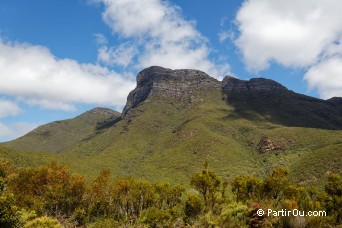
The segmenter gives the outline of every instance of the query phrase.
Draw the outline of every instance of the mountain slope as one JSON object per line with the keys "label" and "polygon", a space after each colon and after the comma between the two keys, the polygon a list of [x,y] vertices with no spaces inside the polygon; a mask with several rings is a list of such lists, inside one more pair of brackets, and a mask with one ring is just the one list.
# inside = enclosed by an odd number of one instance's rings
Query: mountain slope
{"label": "mountain slope", "polygon": [[92,137],[97,133],[99,129],[103,128],[106,124],[119,119],[121,114],[112,110],[104,108],[95,108],[74,118],[66,120],[52,122],[39,127],[25,135],[15,140],[1,144],[1,145],[20,151],[42,151],[58,153],[62,152],[75,146],[83,141]]}
{"label": "mountain slope", "polygon": [[222,81],[223,92],[226,96],[227,102],[234,107],[239,114],[247,118],[252,118],[256,116],[250,113],[256,113],[262,116],[267,121],[269,121],[287,126],[305,127],[329,129],[342,129],[342,104],[339,98],[336,98],[328,100],[323,100],[296,93],[287,89],[283,86],[269,79],[255,78],[248,81],[239,80],[231,77],[227,77]]}
{"label": "mountain slope", "polygon": [[[307,183],[317,184],[327,171],[342,172],[342,131],[333,129],[341,129],[336,115],[341,109],[339,98],[327,101],[311,98],[300,100],[302,95],[297,95],[275,82],[264,79],[250,80],[255,84],[246,86],[250,90],[237,87],[234,83],[247,84],[240,80],[227,84],[228,77],[222,83],[200,71],[194,70],[171,70],[159,67],[151,67],[140,72],[137,78],[137,87],[130,93],[120,121],[109,122],[101,132],[58,154],[53,155],[55,160],[68,164],[72,170],[94,177],[104,168],[110,168],[114,176],[125,176],[129,175],[152,180],[162,180],[174,183],[188,183],[189,175],[199,170],[206,159],[218,173],[228,179],[242,173],[262,176],[268,174],[272,168],[287,166],[293,179]],[[313,119],[301,125],[287,119],[301,116],[299,115],[290,115],[293,108],[302,108],[301,112],[310,114],[315,105],[310,104],[312,99],[329,107],[324,116],[319,114],[319,126]],[[241,112],[239,108],[241,103],[247,108],[252,100],[250,112]],[[288,102],[285,108],[280,105],[289,99],[296,102]],[[20,153],[30,157],[34,153]],[[271,96],[279,92],[282,96]],[[298,106],[296,98],[302,103]],[[262,103],[266,107],[259,107]],[[279,111],[277,107],[283,107]],[[48,159],[52,158],[50,153]]]}

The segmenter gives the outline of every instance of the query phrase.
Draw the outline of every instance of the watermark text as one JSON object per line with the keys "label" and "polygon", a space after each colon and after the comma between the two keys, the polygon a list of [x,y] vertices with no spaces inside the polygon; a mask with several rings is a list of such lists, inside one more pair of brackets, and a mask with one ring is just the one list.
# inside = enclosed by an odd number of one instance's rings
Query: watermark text
{"label": "watermark text", "polygon": [[312,217],[322,217],[327,216],[326,213],[326,211],[308,211],[306,212],[301,210],[295,209],[289,210],[285,209],[277,210],[267,209],[265,212],[263,209],[259,209],[257,212],[258,217],[259,216],[263,216],[263,215],[279,217],[292,216]]}

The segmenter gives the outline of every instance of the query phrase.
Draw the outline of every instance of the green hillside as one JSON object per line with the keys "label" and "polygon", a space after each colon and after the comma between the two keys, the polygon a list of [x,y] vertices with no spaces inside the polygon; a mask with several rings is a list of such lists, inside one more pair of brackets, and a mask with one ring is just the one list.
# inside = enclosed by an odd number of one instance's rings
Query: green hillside
{"label": "green hillside", "polygon": [[86,140],[94,136],[106,123],[120,118],[121,114],[112,110],[104,108],[95,108],[72,119],[57,121],[40,126],[22,137],[10,142],[3,143],[4,146],[12,148],[19,151],[31,151],[50,152],[59,153],[65,151]]}
{"label": "green hillside", "polygon": [[[320,181],[326,172],[335,172],[342,173],[342,130],[331,130],[333,123],[329,120],[330,116],[320,117],[321,123],[328,122],[322,129],[317,126],[309,127],[310,122],[305,122],[305,127],[292,126],[283,122],[270,121],[268,117],[257,110],[249,109],[247,114],[242,112],[232,105],[226,103],[227,95],[221,92],[221,83],[199,71],[173,71],[161,68],[149,68],[138,75],[138,87],[128,96],[128,102],[121,120],[106,127],[97,134],[91,134],[91,138],[84,137],[58,154],[29,152],[5,152],[0,149],[0,156],[12,159],[16,165],[34,165],[54,160],[68,165],[72,170],[92,178],[96,176],[105,168],[109,168],[114,176],[132,176],[155,181],[161,180],[173,183],[188,183],[190,174],[200,170],[205,160],[225,179],[230,179],[239,174],[253,174],[263,177],[277,167],[289,167],[291,179],[307,184],[320,185]],[[24,148],[41,142],[25,140],[31,133],[19,140],[4,145],[14,148]],[[267,106],[273,114],[272,106]],[[281,115],[276,118],[287,118]],[[272,100],[277,103],[282,100]],[[26,149],[32,152],[36,149]]]}

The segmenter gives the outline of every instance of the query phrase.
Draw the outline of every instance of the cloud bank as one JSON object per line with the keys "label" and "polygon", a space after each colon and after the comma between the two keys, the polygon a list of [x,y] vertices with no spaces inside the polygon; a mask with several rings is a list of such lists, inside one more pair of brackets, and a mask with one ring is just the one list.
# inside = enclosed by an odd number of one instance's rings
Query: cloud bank
{"label": "cloud bank", "polygon": [[326,98],[337,97],[342,97],[342,57],[335,57],[329,58],[310,68],[308,72],[306,73],[304,77],[308,82],[310,88],[317,88],[322,98]]}
{"label": "cloud bank", "polygon": [[[81,64],[74,60],[68,59],[59,59],[52,55],[48,49],[42,46],[37,46],[28,44],[12,43],[6,43],[0,40],[0,94],[12,97],[32,105],[38,105],[43,108],[49,109],[66,110],[73,110],[75,103],[97,104],[104,105],[123,105],[130,90],[134,88],[135,82],[131,79],[118,74],[98,65],[90,64]],[[8,106],[11,104],[0,102],[1,110],[4,104]]]}
{"label": "cloud bank", "polygon": [[94,0],[94,2],[101,3],[106,7],[102,15],[104,21],[111,29],[114,34],[117,34],[128,41],[123,46],[111,47],[104,46],[99,49],[98,57],[99,61],[108,65],[116,65],[125,67],[129,66],[136,69],[140,69],[154,65],[158,65],[174,69],[185,68],[195,68],[204,71],[217,78],[221,78],[230,72],[229,64],[223,63],[218,63],[210,59],[211,50],[209,47],[207,39],[198,32],[195,27],[195,22],[186,20],[182,18],[179,8],[170,4],[166,1],[156,0],[142,0],[138,1],[132,0]]}
{"label": "cloud bank", "polygon": [[[338,0],[330,0],[326,1],[316,0],[309,1],[305,0],[290,0],[286,1],[278,0],[249,0],[244,2],[236,16],[236,21],[239,32],[239,37],[234,42],[240,50],[247,68],[251,71],[259,71],[268,68],[272,61],[279,63],[285,67],[309,69],[305,76],[305,78],[311,88],[317,88],[322,98],[328,98],[332,96],[341,96],[342,92],[342,76],[341,72],[342,52],[342,19],[340,10],[342,7],[342,2]],[[333,70],[329,67],[335,67]]]}
{"label": "cloud bank", "polygon": [[2,99],[0,99],[0,119],[9,116],[14,116],[20,113],[21,113],[22,110],[21,109],[16,103],[8,100]]}
{"label": "cloud bank", "polygon": [[38,124],[22,122],[14,122],[16,123],[6,124],[0,123],[0,139],[1,141],[5,141],[19,137],[36,128],[37,126],[38,128]]}

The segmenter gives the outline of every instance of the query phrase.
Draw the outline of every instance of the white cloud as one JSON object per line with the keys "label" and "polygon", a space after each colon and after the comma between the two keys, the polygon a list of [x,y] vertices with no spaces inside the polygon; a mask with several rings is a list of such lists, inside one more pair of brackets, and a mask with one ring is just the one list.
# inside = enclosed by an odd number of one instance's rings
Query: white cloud
{"label": "white cloud", "polygon": [[19,106],[15,103],[14,102],[2,99],[0,99],[0,118],[3,118],[9,116],[14,116],[18,114],[22,111]]}
{"label": "white cloud", "polygon": [[56,101],[48,100],[43,98],[39,99],[27,99],[27,98],[23,100],[28,104],[32,106],[35,105],[37,105],[44,109],[53,110],[73,111],[77,110],[76,109],[74,105],[70,103],[68,103],[64,101]]}
{"label": "white cloud", "polygon": [[322,98],[328,98],[334,96],[342,96],[342,70],[341,66],[342,62],[342,16],[341,11],[342,5],[342,1],[338,0],[320,1],[322,0],[289,0],[285,1],[281,0],[249,0],[244,2],[237,14],[236,21],[240,33],[235,42],[241,52],[247,67],[250,71],[259,71],[268,68],[270,62],[274,61],[286,67],[308,69],[304,77],[311,89],[317,89]]}
{"label": "white cloud", "polygon": [[317,0],[289,0],[285,1],[281,0],[250,0],[245,2],[238,12],[236,17],[236,21],[241,34],[235,42],[240,49],[248,68],[256,71],[268,68],[269,62],[273,60],[287,67],[307,67],[317,62],[328,46],[338,39],[342,32],[342,19],[341,15],[342,1],[338,0],[331,0],[327,1]]}
{"label": "white cloud", "polygon": [[6,124],[0,123],[0,141],[6,141],[14,139],[19,137],[29,132],[39,126],[38,124],[23,122],[14,122],[16,123]]}
{"label": "white cloud", "polygon": [[58,59],[50,53],[48,49],[42,46],[36,46],[28,44],[10,43],[5,43],[0,40],[0,93],[9,96],[14,97],[30,104],[37,104],[44,108],[67,110],[73,110],[73,103],[82,103],[102,105],[121,105],[125,104],[128,93],[134,88],[135,82],[130,78],[118,74],[98,65],[90,64],[82,64],[70,59]]}
{"label": "white cloud", "polygon": [[[133,40],[136,46],[135,49],[141,52],[128,52],[137,55],[136,60],[132,65],[137,69],[148,67],[152,65],[158,65],[170,68],[193,68],[202,70],[210,74],[215,77],[221,77],[229,73],[229,64],[217,64],[209,58],[211,51],[208,46],[206,38],[201,35],[195,28],[194,22],[185,20],[181,17],[179,8],[170,4],[166,1],[158,0],[93,0],[96,2],[102,2],[105,6],[105,10],[103,13],[103,20],[107,23],[114,33],[116,33],[129,40]],[[110,55],[105,52],[103,57],[109,59]],[[113,58],[113,62],[117,64],[117,58]],[[127,59],[133,60],[129,54]],[[129,61],[123,61],[124,64]],[[116,50],[114,55],[116,56]]]}
{"label": "white cloud", "polygon": [[218,34],[219,41],[222,43],[226,41],[229,37],[230,40],[234,40],[235,39],[234,37],[235,35],[233,31],[232,32],[232,27],[234,24],[233,22],[228,19],[228,17],[222,17],[220,21],[220,32]]}
{"label": "white cloud", "polygon": [[227,40],[230,36],[230,33],[226,31],[221,31],[218,35],[219,37],[219,41],[222,43]]}
{"label": "white cloud", "polygon": [[137,53],[137,50],[135,46],[130,43],[123,43],[116,47],[112,47],[102,46],[102,47],[98,49],[98,60],[103,63],[109,66],[116,65],[124,67],[127,67],[132,61],[132,60]]}
{"label": "white cloud", "polygon": [[99,33],[95,34],[94,33],[96,44],[100,45],[104,45],[108,43],[108,42],[107,38],[102,34]]}
{"label": "white cloud", "polygon": [[337,40],[329,45],[323,54],[322,58],[327,58],[338,55],[342,55],[342,33],[341,36],[339,40]]}
{"label": "white cloud", "polygon": [[330,98],[336,96],[342,97],[342,58],[337,56],[325,60],[314,66],[306,73],[304,77],[308,82],[310,88],[317,88],[319,92],[321,97],[325,99]]}

